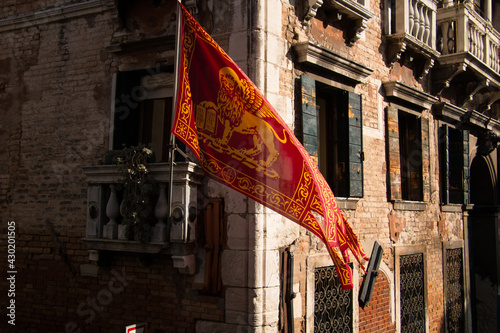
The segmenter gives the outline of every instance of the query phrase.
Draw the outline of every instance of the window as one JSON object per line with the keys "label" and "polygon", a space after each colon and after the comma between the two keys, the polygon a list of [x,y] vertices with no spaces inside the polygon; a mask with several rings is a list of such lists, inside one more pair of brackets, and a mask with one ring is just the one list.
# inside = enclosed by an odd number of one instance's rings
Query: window
{"label": "window", "polygon": [[124,146],[135,146],[141,144],[152,146],[157,162],[168,161],[168,145],[170,137],[172,101],[173,91],[173,73],[157,69],[155,70],[141,70],[121,72],[117,72],[116,85],[113,142],[113,149],[120,149]]}
{"label": "window", "polygon": [[444,204],[464,204],[468,203],[469,189],[469,159],[468,152],[469,148],[468,131],[464,131],[456,129],[447,125],[442,125],[439,129],[439,150],[440,172],[441,194],[441,202]]}
{"label": "window", "polygon": [[401,332],[426,332],[425,317],[425,303],[424,264],[424,257],[422,253],[416,253],[418,254],[403,255],[399,257],[400,265],[400,314]]}
{"label": "window", "polygon": [[305,148],[314,160],[336,196],[343,197],[363,197],[363,171],[362,128],[361,95],[328,86],[304,75],[301,80],[302,102],[302,111],[301,115],[302,131],[299,135]]}
{"label": "window", "polygon": [[342,290],[334,265],[333,266],[321,267],[315,269],[315,285],[314,300],[315,304],[314,309],[314,332],[353,332],[353,307],[352,290]]}
{"label": "window", "polygon": [[[404,201],[412,201],[423,204],[429,200],[430,191],[429,170],[429,120],[421,117],[419,113],[403,107],[394,107],[392,106],[387,108],[387,131],[388,164],[389,172],[388,176],[389,184],[389,199],[403,205]],[[424,207],[411,206],[414,208],[405,208],[421,210]]]}
{"label": "window", "polygon": [[444,248],[445,263],[444,266],[444,285],[445,291],[444,295],[445,299],[446,323],[446,332],[465,332],[465,325],[466,319],[464,306],[465,302],[465,288],[463,270],[463,249],[459,247],[457,248]]}
{"label": "window", "polygon": [[422,156],[422,151],[421,130],[420,119],[414,115],[399,110],[398,120],[399,140],[400,149],[401,183],[401,192],[403,200],[419,201],[423,201]]}
{"label": "window", "polygon": [[427,250],[425,246],[421,245],[413,245],[409,246],[395,246],[395,258],[396,298],[397,302],[396,307],[396,326],[397,332],[420,332],[424,333],[429,331],[428,311],[427,306],[428,299],[427,290],[428,286],[427,275]]}

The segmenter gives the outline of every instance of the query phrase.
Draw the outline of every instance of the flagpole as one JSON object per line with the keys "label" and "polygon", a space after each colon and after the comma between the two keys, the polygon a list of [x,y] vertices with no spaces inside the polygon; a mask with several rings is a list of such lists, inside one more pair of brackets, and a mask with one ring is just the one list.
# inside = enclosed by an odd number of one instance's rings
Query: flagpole
{"label": "flagpole", "polygon": [[[176,147],[175,136],[172,131],[174,123],[177,105],[178,87],[179,68],[181,37],[181,8],[180,6],[181,0],[177,0],[177,19],[175,51],[176,53],[175,57],[174,70],[174,91],[172,113],[171,113],[169,150],[170,154],[169,183],[169,213],[168,215],[169,227],[171,227],[172,219],[173,183],[173,177],[174,159]],[[186,221],[183,234],[183,241],[187,243],[187,232],[188,226]]]}

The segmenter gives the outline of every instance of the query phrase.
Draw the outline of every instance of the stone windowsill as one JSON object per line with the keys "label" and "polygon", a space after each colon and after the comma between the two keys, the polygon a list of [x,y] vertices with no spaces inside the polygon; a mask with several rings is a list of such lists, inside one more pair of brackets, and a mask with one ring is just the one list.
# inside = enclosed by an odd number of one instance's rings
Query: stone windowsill
{"label": "stone windowsill", "polygon": [[114,240],[109,239],[85,238],[81,238],[82,242],[84,243],[88,250],[107,251],[127,252],[144,253],[148,253],[152,254],[156,253],[160,253],[161,251],[170,247],[170,243],[166,242],[160,243],[156,243],[152,242],[148,243],[141,243],[136,241]]}
{"label": "stone windowsill", "polygon": [[339,208],[341,209],[348,210],[356,210],[357,208],[358,201],[361,199],[357,198],[336,198],[337,203]]}
{"label": "stone windowsill", "polygon": [[444,212],[462,212],[464,208],[463,209],[464,205],[460,204],[447,204],[441,206],[441,211]]}
{"label": "stone windowsill", "polygon": [[424,211],[427,207],[428,203],[427,202],[417,201],[393,201],[394,209],[394,210],[411,211]]}

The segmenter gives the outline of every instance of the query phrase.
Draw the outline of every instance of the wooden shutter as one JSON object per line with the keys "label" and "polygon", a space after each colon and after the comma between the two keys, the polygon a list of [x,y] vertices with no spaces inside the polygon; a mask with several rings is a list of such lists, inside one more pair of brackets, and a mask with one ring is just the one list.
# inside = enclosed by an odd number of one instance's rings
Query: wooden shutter
{"label": "wooden shutter", "polygon": [[468,130],[464,130],[462,131],[463,139],[463,187],[464,185],[463,192],[463,198],[464,196],[463,203],[465,204],[469,204],[469,194],[470,190],[469,183],[470,179],[469,158],[469,132]]}
{"label": "wooden shutter", "polygon": [[388,153],[389,159],[388,164],[390,188],[389,192],[390,196],[390,200],[402,200],[401,179],[400,150],[399,143],[398,111],[398,109],[393,107],[386,107],[386,114],[387,144]]}
{"label": "wooden shutter", "polygon": [[[361,95],[351,92],[346,92],[348,100],[348,124],[349,132],[348,137],[349,143],[349,153],[348,157],[349,171],[349,182],[350,188],[349,195],[352,197],[363,197],[363,162],[364,158],[362,146],[362,111],[361,107],[362,103],[361,99]],[[338,143],[342,144],[340,139]]]}
{"label": "wooden shutter", "polygon": [[441,199],[443,204],[467,204],[469,200],[469,131],[452,130],[448,125],[444,125],[439,128],[439,143],[440,165]]}
{"label": "wooden shutter", "polygon": [[303,146],[316,163],[318,165],[318,113],[316,105],[316,91],[315,80],[305,75],[301,75],[301,90],[302,112],[302,122]]}
{"label": "wooden shutter", "polygon": [[441,193],[441,200],[444,205],[449,204],[449,156],[448,152],[449,142],[449,134],[448,136],[449,128],[447,125],[443,125],[438,129],[439,147],[440,173]]}
{"label": "wooden shutter", "polygon": [[416,194],[416,197],[426,202],[430,202],[430,195],[431,191],[430,182],[430,160],[429,129],[430,128],[428,119],[422,117],[420,120],[421,137],[421,158],[422,168],[420,176],[421,189],[420,187],[421,194]]}

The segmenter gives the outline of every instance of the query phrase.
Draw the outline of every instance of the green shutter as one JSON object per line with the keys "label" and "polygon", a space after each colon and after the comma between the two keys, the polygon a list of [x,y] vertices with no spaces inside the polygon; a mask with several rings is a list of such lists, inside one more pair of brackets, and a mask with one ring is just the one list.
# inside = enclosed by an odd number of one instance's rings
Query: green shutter
{"label": "green shutter", "polygon": [[302,118],[303,144],[306,150],[318,165],[318,113],[316,105],[316,91],[315,80],[305,75],[301,75],[301,90],[302,112]]}
{"label": "green shutter", "polygon": [[429,129],[429,120],[422,117],[420,121],[420,126],[422,139],[421,144],[422,168],[420,177],[419,181],[421,182],[421,194],[417,193],[415,196],[418,200],[422,200],[426,202],[430,202],[430,195],[431,191],[430,184],[430,160]]}
{"label": "green shutter", "polygon": [[439,136],[439,146],[440,168],[441,196],[442,204],[449,204],[449,153],[448,149],[449,145],[449,127],[446,125],[442,125],[439,129],[438,138]]}
{"label": "green shutter", "polygon": [[390,200],[402,200],[401,175],[401,171],[399,137],[399,128],[398,124],[399,118],[398,113],[398,109],[393,107],[386,107],[386,120],[387,142],[387,147],[389,159],[388,161],[389,181],[389,196]]}
{"label": "green shutter", "polygon": [[348,120],[349,134],[348,138],[349,142],[349,154],[348,159],[349,167],[349,178],[350,190],[349,195],[352,197],[363,197],[363,158],[364,160],[362,145],[362,104],[361,95],[351,92],[347,92],[348,104]]}
{"label": "green shutter", "polygon": [[469,132],[468,130],[464,130],[462,131],[463,135],[463,189],[463,198],[464,196],[463,203],[465,204],[469,204],[469,182],[470,178],[469,159]]}

